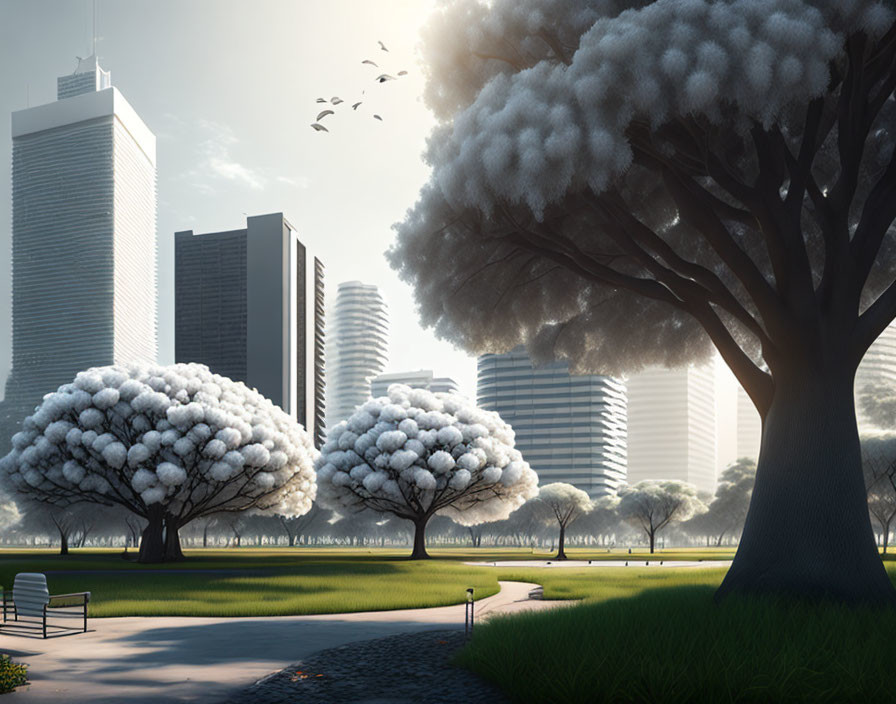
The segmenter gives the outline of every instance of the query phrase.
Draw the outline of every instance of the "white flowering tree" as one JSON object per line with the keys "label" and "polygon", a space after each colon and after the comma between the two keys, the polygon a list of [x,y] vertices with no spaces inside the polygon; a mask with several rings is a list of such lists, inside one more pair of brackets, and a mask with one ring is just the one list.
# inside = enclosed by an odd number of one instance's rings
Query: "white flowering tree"
{"label": "white flowering tree", "polygon": [[514,432],[496,413],[481,410],[461,395],[436,393],[397,384],[390,386],[388,396],[370,400],[330,431],[317,464],[319,499],[339,513],[367,510],[391,514],[413,522],[415,529],[412,559],[426,558],[425,531],[428,521],[438,512],[465,526],[503,519],[537,493],[537,476],[514,447]]}
{"label": "white flowering tree", "polygon": [[654,553],[656,536],[670,524],[684,521],[707,509],[698,497],[696,487],[686,482],[671,480],[644,480],[634,485],[621,488],[618,493],[620,499],[617,510],[621,518],[644,533],[648,540],[650,553]]}
{"label": "white flowering tree", "polygon": [[0,463],[7,485],[28,498],[61,508],[81,501],[122,506],[148,521],[140,545],[140,561],[152,562],[182,558],[177,530],[192,520],[215,513],[254,510],[290,515],[308,512],[315,494],[313,463],[317,453],[305,431],[277,406],[243,384],[212,373],[202,364],[177,364],[170,366],[97,367],[77,374],[73,382],[48,395],[12,439],[13,449]]}
{"label": "white flowering tree", "polygon": [[564,548],[565,539],[567,528],[574,522],[592,509],[592,502],[587,493],[570,484],[557,482],[541,486],[537,496],[532,503],[539,508],[538,513],[545,524],[559,526],[559,531],[557,560],[563,560],[567,559]]}
{"label": "white flowering tree", "polygon": [[894,101],[896,33],[892,3],[873,0],[618,0],[449,0],[434,15],[422,45],[428,74],[427,102],[440,122],[428,143],[431,180],[398,228],[390,260],[416,289],[423,321],[472,352],[503,350],[524,341],[535,360],[569,357],[576,372],[623,373],[653,363],[677,365],[708,357],[714,344],[764,418],[757,483],[739,549],[718,594],[734,590],[824,594],[848,600],[893,602],[896,594],[877,554],[865,504],[853,395],[853,375],[867,348],[896,316]]}

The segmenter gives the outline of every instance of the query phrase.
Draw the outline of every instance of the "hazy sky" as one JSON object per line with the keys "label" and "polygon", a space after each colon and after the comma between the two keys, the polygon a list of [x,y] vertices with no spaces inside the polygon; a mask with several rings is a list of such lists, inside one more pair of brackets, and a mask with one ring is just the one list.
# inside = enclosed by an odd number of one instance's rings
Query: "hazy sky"
{"label": "hazy sky", "polygon": [[[425,368],[456,379],[466,393],[475,394],[475,360],[418,327],[412,291],[400,281],[382,256],[394,237],[391,228],[412,204],[429,171],[420,158],[432,121],[420,99],[423,83],[415,54],[419,28],[432,6],[422,0],[254,0],[98,1],[98,55],[113,82],[157,136],[160,361],[173,362],[173,232],[187,229],[202,232],[241,228],[247,215],[282,211],[298,231],[302,240],[325,263],[328,294],[334,294],[338,283],[352,278],[379,285],[389,305],[391,321],[390,371]],[[9,262],[11,209],[9,113],[55,100],[56,78],[74,71],[77,57],[91,53],[92,0],[0,0],[0,165],[0,258]],[[10,363],[9,264],[0,270],[0,381],[4,380]],[[309,127],[320,108],[315,99],[336,96],[346,100],[342,110],[324,120],[331,132],[317,133]],[[368,57],[390,74],[405,69],[410,75],[394,82],[374,83],[378,70],[360,63]],[[347,106],[359,99],[365,101],[355,114]],[[380,51],[378,40],[384,41],[390,52]]]}

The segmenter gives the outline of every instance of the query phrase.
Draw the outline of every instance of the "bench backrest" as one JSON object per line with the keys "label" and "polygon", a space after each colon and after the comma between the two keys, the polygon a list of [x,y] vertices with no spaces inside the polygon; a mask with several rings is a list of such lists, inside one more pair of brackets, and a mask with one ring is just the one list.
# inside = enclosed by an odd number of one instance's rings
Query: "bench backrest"
{"label": "bench backrest", "polygon": [[44,607],[49,601],[49,593],[45,575],[41,573],[20,573],[15,576],[13,588],[13,601],[18,615],[33,616],[42,616]]}

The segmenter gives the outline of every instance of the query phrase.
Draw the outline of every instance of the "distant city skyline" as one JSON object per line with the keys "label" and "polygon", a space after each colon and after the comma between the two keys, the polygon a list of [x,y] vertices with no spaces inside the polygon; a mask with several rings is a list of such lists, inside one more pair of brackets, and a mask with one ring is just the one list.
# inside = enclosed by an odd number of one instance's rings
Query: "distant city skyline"
{"label": "distant city skyline", "polygon": [[[413,203],[430,170],[421,158],[433,119],[420,100],[424,82],[413,55],[420,25],[431,9],[431,1],[395,0],[373,6],[345,0],[319,5],[276,0],[253,4],[214,0],[115,3],[99,0],[97,50],[102,64],[158,139],[159,362],[174,362],[174,231],[192,228],[202,231],[226,230],[250,214],[286,211],[301,238],[321,256],[330,282],[363,279],[379,286],[393,313],[393,334],[414,344],[395,345],[387,371],[435,366],[457,380],[464,394],[475,395],[475,358],[419,327],[412,288],[399,280],[382,255],[394,239],[391,227]],[[73,72],[79,56],[91,54],[92,1],[61,3],[38,1],[0,6],[0,109],[4,114],[55,100],[55,78]],[[309,127],[318,111],[317,97],[363,95],[361,110],[328,117],[330,133],[317,133]],[[0,278],[0,389],[11,365],[9,269]],[[362,61],[367,57],[409,72],[401,80],[379,85]],[[11,222],[9,168],[0,169],[0,222]],[[0,163],[11,163],[9,131],[0,141]],[[10,233],[0,228],[0,251],[10,251]],[[379,50],[378,39],[389,47],[388,54]],[[241,49],[222,53],[221,46]]]}

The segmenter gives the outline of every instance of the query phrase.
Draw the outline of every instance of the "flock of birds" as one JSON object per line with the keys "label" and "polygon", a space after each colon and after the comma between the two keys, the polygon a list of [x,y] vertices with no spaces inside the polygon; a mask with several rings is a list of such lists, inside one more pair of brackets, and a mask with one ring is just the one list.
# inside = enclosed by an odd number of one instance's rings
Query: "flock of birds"
{"label": "flock of birds", "polygon": [[[336,113],[329,106],[319,112],[316,117],[314,122],[310,125],[315,131],[322,132],[329,132],[329,129],[320,122],[328,116]],[[401,70],[394,76],[387,73],[382,73],[375,78],[375,82],[382,84],[388,81],[396,80],[401,77],[407,75],[407,71]],[[346,102],[337,96],[334,96],[328,100],[324,98],[317,98],[316,103],[321,104],[327,104],[334,107]],[[379,69],[379,65],[371,59],[365,59],[360,63]],[[351,105],[352,109],[356,112],[363,102],[359,100]],[[389,51],[382,41],[378,41],[381,50],[385,52]],[[384,119],[378,114],[373,114],[373,118],[381,121]],[[362,90],[362,95],[366,92]]]}

